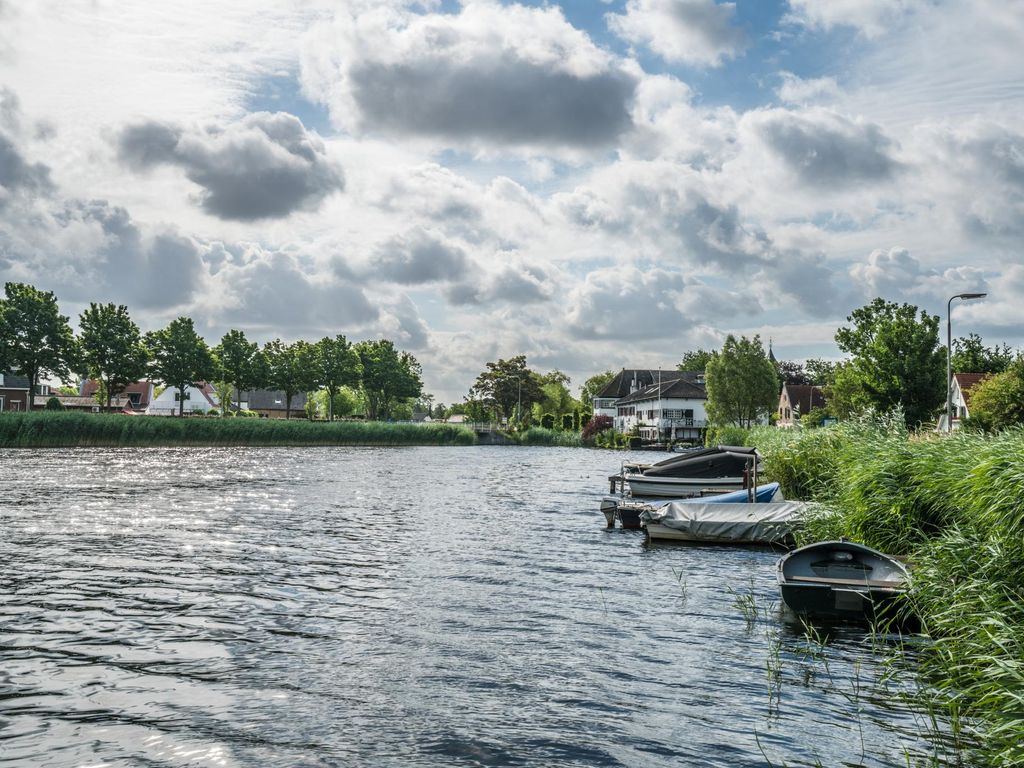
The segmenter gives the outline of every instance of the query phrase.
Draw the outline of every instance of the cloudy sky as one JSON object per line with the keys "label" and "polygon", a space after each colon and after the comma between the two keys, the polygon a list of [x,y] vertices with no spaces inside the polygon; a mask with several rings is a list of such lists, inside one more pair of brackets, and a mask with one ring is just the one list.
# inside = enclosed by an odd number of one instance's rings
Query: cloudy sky
{"label": "cloudy sky", "polygon": [[188,313],[212,343],[233,326],[256,338],[389,337],[421,359],[427,389],[445,403],[460,399],[485,361],[524,352],[537,369],[561,368],[578,384],[596,371],[627,366],[671,366],[687,348],[717,346],[728,332],[771,336],[780,358],[838,357],[832,335],[850,311],[876,296],[915,303],[943,316],[948,295],[987,290],[990,298],[957,308],[953,332],[1024,346],[1024,0],[565,0],[558,2],[339,0],[334,2],[239,0],[128,3],[109,0],[0,1],[0,281],[22,280],[56,292],[73,318],[89,300],[125,303],[146,330]]}

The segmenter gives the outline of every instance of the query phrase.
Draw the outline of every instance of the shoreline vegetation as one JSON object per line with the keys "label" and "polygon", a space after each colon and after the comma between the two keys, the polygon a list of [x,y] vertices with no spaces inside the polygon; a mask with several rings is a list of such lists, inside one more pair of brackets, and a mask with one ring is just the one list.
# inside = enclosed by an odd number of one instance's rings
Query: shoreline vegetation
{"label": "shoreline vegetation", "polygon": [[957,745],[981,765],[1024,765],[1024,581],[1024,428],[1011,429],[992,435],[968,431],[944,434],[907,431],[901,413],[890,417],[863,417],[822,429],[791,430],[763,427],[746,431],[744,443],[758,447],[764,455],[764,479],[779,481],[787,498],[822,502],[821,511],[809,518],[798,536],[800,544],[844,537],[908,559],[912,566],[912,584],[906,607],[920,619],[924,643],[914,644],[920,678],[914,704],[952,724]]}
{"label": "shoreline vegetation", "polygon": [[148,447],[172,447],[279,446],[302,447],[329,446],[467,446],[477,444],[476,434],[470,429],[454,424],[423,424],[355,421],[311,422],[305,420],[227,419],[208,417],[172,418],[39,411],[30,413],[0,413],[0,448]]}

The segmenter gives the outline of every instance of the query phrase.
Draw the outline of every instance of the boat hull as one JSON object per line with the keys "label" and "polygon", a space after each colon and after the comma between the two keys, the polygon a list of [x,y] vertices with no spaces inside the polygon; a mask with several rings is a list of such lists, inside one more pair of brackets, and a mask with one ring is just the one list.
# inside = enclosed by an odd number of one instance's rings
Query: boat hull
{"label": "boat hull", "polygon": [[681,498],[700,495],[704,491],[728,491],[741,490],[745,484],[742,476],[709,478],[673,477],[654,477],[637,474],[626,474],[624,478],[629,487],[631,494],[635,496],[651,496],[671,498]]}
{"label": "boat hull", "polygon": [[874,620],[887,616],[896,617],[895,605],[908,588],[909,574],[905,566],[895,558],[855,542],[841,541],[826,541],[808,545],[795,550],[778,561],[777,575],[782,601],[791,611],[801,616],[831,620]]}

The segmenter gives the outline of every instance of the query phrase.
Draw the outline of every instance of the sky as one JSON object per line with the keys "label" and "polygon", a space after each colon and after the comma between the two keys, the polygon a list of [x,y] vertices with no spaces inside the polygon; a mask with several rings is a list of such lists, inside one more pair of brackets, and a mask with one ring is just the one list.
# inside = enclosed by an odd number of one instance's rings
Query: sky
{"label": "sky", "polygon": [[672,367],[688,349],[719,347],[728,333],[769,338],[779,359],[839,358],[833,335],[852,310],[879,296],[945,317],[948,297],[965,291],[988,292],[988,298],[954,305],[953,336],[976,332],[988,343],[1024,344],[1024,0],[584,0],[544,1],[236,0],[128,3],[111,0],[0,0],[0,281],[23,281],[54,292],[73,321],[90,301],[124,303],[145,331],[187,314],[211,344],[233,327],[254,339],[389,338],[422,362],[425,388],[439,402],[459,402],[487,361],[523,353],[535,370],[561,369],[576,387],[595,372],[626,367]]}

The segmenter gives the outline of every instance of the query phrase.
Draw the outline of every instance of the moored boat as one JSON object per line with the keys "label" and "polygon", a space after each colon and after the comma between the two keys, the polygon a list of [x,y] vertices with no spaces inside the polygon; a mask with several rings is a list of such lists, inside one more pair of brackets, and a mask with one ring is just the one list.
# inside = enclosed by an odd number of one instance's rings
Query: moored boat
{"label": "moored boat", "polygon": [[782,500],[779,483],[769,483],[755,488],[708,496],[678,499],[674,502],[659,500],[657,506],[650,501],[631,498],[605,497],[601,503],[601,510],[606,519],[607,527],[613,528],[617,519],[623,528],[640,528],[642,524],[642,516],[646,513],[654,514],[658,509],[673,503],[745,504],[752,501],[756,504]]}
{"label": "moored boat", "polygon": [[794,529],[806,509],[806,503],[793,501],[768,501],[760,503],[727,502],[705,499],[699,501],[675,502],[641,513],[641,519],[649,541],[674,541],[742,545],[764,545],[787,547],[792,545]]}
{"label": "moored boat", "polygon": [[858,543],[840,540],[814,543],[798,548],[780,559],[777,566],[777,577],[782,599],[786,606],[796,614],[813,618],[834,619],[872,619],[885,612],[908,587],[909,573],[905,565],[895,558]]}
{"label": "moored boat", "polygon": [[760,454],[753,448],[737,446],[718,446],[683,454],[675,455],[654,464],[632,463],[623,465],[621,474],[609,478],[613,489],[617,483],[628,487],[632,496],[651,496],[677,498],[699,495],[709,491],[716,492],[738,490],[750,483],[760,461]]}

